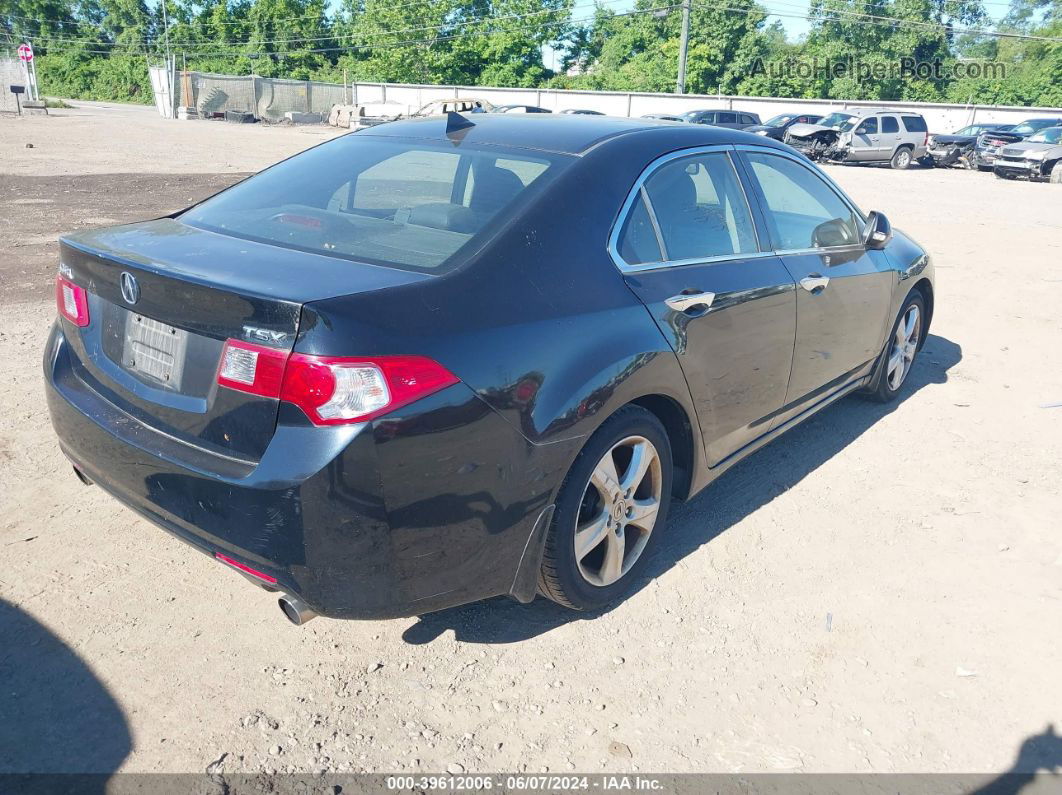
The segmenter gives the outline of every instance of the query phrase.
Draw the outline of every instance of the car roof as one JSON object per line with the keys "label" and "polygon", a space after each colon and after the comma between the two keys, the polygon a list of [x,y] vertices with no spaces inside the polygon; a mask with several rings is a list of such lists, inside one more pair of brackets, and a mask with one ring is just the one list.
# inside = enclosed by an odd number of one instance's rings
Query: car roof
{"label": "car roof", "polygon": [[461,143],[506,146],[558,153],[579,155],[612,138],[636,133],[655,132],[675,135],[679,146],[691,146],[753,142],[763,144],[763,138],[724,128],[699,125],[676,125],[662,120],[568,114],[469,114],[461,117],[472,124],[452,130],[447,136],[448,118],[444,116],[396,121],[352,133],[360,136],[434,140],[459,137]]}
{"label": "car roof", "polygon": [[885,108],[869,108],[865,109],[853,109],[855,114],[861,117],[882,114],[914,116],[920,116],[920,112],[899,109]]}

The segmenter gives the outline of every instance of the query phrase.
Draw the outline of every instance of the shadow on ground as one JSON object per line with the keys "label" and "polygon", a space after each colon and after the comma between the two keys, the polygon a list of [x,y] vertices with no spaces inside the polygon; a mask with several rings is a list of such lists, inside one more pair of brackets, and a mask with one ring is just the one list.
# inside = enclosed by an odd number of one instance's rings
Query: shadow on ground
{"label": "shadow on ground", "polygon": [[[946,383],[948,371],[962,359],[961,346],[947,339],[930,333],[898,400],[886,405],[851,398],[841,400],[734,467],[689,503],[673,503],[666,530],[670,538],[656,550],[636,591],[717,536],[794,485],[857,439],[861,434],[927,386]],[[427,644],[452,628],[458,641],[495,644],[517,642],[532,638],[572,621],[593,619],[616,606],[592,613],[577,613],[540,598],[524,606],[505,597],[425,615],[403,633],[403,639],[410,644]],[[704,514],[706,500],[711,500],[711,512]]]}
{"label": "shadow on ground", "polygon": [[45,778],[12,774],[92,773],[97,775],[68,782],[79,792],[103,792],[108,774],[114,773],[131,750],[131,734],[119,704],[85,662],[56,636],[25,612],[0,598],[0,756],[0,791],[37,792],[50,785]]}
{"label": "shadow on ground", "polygon": [[1029,736],[1022,742],[1012,766],[1008,770],[974,791],[970,795],[1009,795],[1047,793],[1062,791],[1062,777],[1055,771],[1062,771],[1062,736],[1056,733],[1054,725],[1050,723],[1042,733]]}

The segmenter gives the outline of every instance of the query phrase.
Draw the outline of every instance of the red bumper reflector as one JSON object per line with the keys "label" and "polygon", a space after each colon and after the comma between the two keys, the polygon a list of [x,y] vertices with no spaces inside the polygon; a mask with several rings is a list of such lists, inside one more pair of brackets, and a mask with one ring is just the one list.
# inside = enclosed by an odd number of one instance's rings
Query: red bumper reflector
{"label": "red bumper reflector", "polygon": [[215,558],[219,561],[249,575],[268,583],[273,584],[277,584],[277,579],[269,575],[252,568],[242,563],[215,551]]}

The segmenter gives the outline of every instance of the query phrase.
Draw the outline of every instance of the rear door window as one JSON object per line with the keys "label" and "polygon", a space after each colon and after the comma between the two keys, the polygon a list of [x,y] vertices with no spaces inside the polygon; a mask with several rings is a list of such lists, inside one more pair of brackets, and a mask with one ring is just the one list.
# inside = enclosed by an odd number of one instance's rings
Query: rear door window
{"label": "rear door window", "polygon": [[630,210],[619,238],[619,254],[625,262],[632,265],[661,262],[663,258],[659,246],[658,238],[646,207],[642,193],[640,192]]}
{"label": "rear door window", "polygon": [[360,134],[341,137],[283,162],[194,207],[179,218],[184,223],[224,234],[326,255],[434,273],[456,262],[457,252],[491,230],[494,220],[511,215],[545,184],[547,171],[560,170],[570,157],[505,149],[439,146],[378,138]]}
{"label": "rear door window", "polygon": [[882,124],[882,128],[881,126],[882,133],[895,133],[899,132],[899,126],[896,117],[890,116],[885,116],[881,118]]}
{"label": "rear door window", "polygon": [[724,153],[704,153],[666,162],[645,181],[644,187],[659,228],[664,257],[668,262],[695,261],[753,253],[758,249],[750,211],[730,158]]}
{"label": "rear door window", "polygon": [[919,116],[901,116],[902,122],[906,131],[911,132],[927,132],[927,126],[923,117]]}
{"label": "rear door window", "polygon": [[718,114],[718,119],[717,123],[721,124],[732,123],[737,123],[737,117],[735,113],[722,112]]}

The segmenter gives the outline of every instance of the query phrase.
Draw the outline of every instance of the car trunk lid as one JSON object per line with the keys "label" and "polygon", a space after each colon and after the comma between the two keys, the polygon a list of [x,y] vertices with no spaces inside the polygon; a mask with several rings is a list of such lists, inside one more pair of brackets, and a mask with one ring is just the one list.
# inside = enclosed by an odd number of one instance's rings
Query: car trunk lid
{"label": "car trunk lid", "polygon": [[90,324],[82,329],[66,323],[66,335],[74,339],[80,377],[90,386],[132,418],[168,436],[208,451],[253,462],[260,458],[275,431],[280,401],[217,385],[217,375],[225,343],[230,338],[290,353],[296,341],[302,305],[309,301],[408,284],[431,276],[289,249],[199,229],[168,219],[80,233],[61,239],[61,275],[87,290]]}

